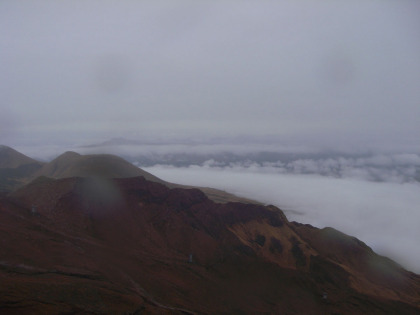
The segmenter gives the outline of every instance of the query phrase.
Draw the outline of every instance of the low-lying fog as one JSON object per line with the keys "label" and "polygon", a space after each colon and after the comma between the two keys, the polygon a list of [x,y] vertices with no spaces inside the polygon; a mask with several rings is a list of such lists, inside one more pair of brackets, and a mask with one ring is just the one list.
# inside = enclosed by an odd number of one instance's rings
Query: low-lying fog
{"label": "low-lying fog", "polygon": [[330,226],[356,237],[363,241],[378,253],[390,257],[406,268],[420,274],[420,247],[418,243],[420,239],[420,230],[418,226],[420,219],[420,184],[416,181],[403,183],[396,181],[387,181],[377,182],[355,177],[343,177],[339,178],[314,174],[298,174],[274,172],[268,167],[217,167],[213,165],[205,164],[200,166],[178,167],[157,165],[143,169],[165,180],[178,183],[219,188],[238,195],[244,196],[275,205],[284,210],[289,220],[313,225],[320,228]]}

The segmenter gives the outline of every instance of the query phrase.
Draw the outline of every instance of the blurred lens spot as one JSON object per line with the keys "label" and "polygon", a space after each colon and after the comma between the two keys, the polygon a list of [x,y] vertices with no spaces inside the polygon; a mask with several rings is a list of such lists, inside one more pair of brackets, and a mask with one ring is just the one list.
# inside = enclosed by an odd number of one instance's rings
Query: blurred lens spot
{"label": "blurred lens spot", "polygon": [[121,91],[125,89],[130,83],[132,79],[132,72],[130,64],[123,56],[117,55],[110,55],[99,58],[94,66],[94,78],[95,84],[99,89],[101,91],[108,93],[116,93]]}

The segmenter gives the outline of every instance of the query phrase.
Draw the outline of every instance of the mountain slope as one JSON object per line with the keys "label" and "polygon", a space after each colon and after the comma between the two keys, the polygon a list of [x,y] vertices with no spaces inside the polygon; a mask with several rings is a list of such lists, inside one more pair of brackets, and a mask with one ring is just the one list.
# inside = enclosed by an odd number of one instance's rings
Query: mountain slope
{"label": "mountain slope", "polygon": [[[105,154],[89,155],[81,155],[75,152],[66,152],[43,166],[33,177],[43,176],[53,178],[85,177],[106,178],[125,178],[141,176],[148,180],[164,184],[170,188],[193,188],[193,187],[166,182],[155,176],[137,167],[125,160],[117,156]],[[221,202],[236,201],[257,203],[254,201],[236,196],[220,190],[204,187],[199,188],[214,201]]]}
{"label": "mountain slope", "polygon": [[377,255],[361,241],[329,228],[320,230],[311,226],[288,222],[282,211],[275,207],[240,203],[216,204],[197,189],[171,189],[161,184],[137,177],[112,179],[100,178],[70,178],[56,179],[40,178],[0,200],[0,236],[4,243],[0,250],[0,275],[4,280],[0,289],[0,311],[11,313],[38,311],[93,313],[126,312],[204,314],[226,313],[231,314],[257,314],[262,313],[287,314],[417,314],[420,310],[420,277],[407,271],[388,259]]}
{"label": "mountain slope", "polygon": [[[78,177],[115,178],[120,178],[142,176],[149,180],[161,183],[171,188],[193,188],[193,187],[166,182],[151,174],[137,167],[118,156],[105,154],[89,155],[81,155],[75,152],[67,152],[59,156],[49,163],[45,163],[39,162],[24,155],[11,148],[4,146],[0,146],[0,163],[8,167],[0,168],[0,193],[8,193],[31,181],[41,176],[55,178]],[[257,203],[258,202],[230,194],[224,191],[206,187],[200,187],[201,190],[213,200],[223,203],[233,201]]]}
{"label": "mountain slope", "polygon": [[83,155],[73,152],[66,152],[43,166],[37,174],[39,176],[44,176],[54,178],[79,177],[91,177],[114,178],[118,178],[142,176],[149,180],[161,182],[161,180],[149,173],[144,171],[121,158],[114,155],[97,154],[99,155]]}
{"label": "mountain slope", "polygon": [[16,168],[23,165],[32,164],[42,164],[42,163],[31,158],[7,146],[1,145],[0,146],[0,168]]}
{"label": "mountain slope", "polygon": [[0,144],[0,192],[6,192],[11,191],[23,184],[32,177],[34,173],[42,167],[43,163],[39,162],[9,147]]}

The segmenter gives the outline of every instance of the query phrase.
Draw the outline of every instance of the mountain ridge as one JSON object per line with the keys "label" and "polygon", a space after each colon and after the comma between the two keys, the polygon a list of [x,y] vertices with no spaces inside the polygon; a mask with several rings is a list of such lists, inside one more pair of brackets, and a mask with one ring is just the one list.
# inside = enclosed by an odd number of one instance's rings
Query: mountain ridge
{"label": "mountain ridge", "polygon": [[7,192],[12,190],[22,185],[32,178],[33,174],[41,168],[43,164],[43,162],[38,161],[27,156],[21,153],[10,147],[4,145],[0,145],[0,192]]}
{"label": "mountain ridge", "polygon": [[115,155],[105,154],[100,154],[82,155],[78,153],[70,151],[67,151],[43,166],[35,176],[45,176],[53,178],[80,177],[102,177],[113,178],[128,177],[143,176],[148,179],[155,181],[161,181],[160,179],[145,171],[135,166],[123,159]]}
{"label": "mountain ridge", "polygon": [[[26,156],[11,148],[4,146],[6,148],[10,149],[10,152],[15,152],[24,157],[28,161],[35,161],[36,163],[22,165],[16,168],[0,168],[0,192],[5,193],[11,192],[35,179],[40,176],[45,177],[57,178],[78,177],[120,178],[142,176],[149,180],[161,183],[172,188],[193,188],[193,186],[183,185],[167,182],[147,172],[124,159],[116,155],[108,154],[91,154],[83,155],[72,151],[68,151],[58,156],[49,162],[45,163],[34,160]],[[239,201],[244,202],[259,203],[256,201],[234,195],[221,190],[207,187],[199,187],[202,191],[212,199],[218,202]]]}
{"label": "mountain ridge", "polygon": [[16,168],[23,165],[28,164],[42,164],[42,163],[23,154],[8,146],[4,145],[0,145],[0,168]]}
{"label": "mountain ridge", "polygon": [[[47,300],[56,312],[73,308],[78,298],[67,294],[68,285],[77,291],[86,286],[85,302],[76,304],[85,312],[103,313],[118,309],[118,313],[133,312],[141,307],[152,313],[185,311],[192,314],[237,313],[261,313],[320,314],[324,312],[346,314],[416,314],[420,308],[420,276],[405,270],[390,260],[376,254],[363,242],[331,228],[319,229],[311,226],[288,221],[282,211],[276,207],[232,202],[221,204],[215,203],[198,189],[169,188],[161,183],[149,181],[142,177],[106,179],[74,177],[55,179],[41,179],[26,185],[0,201],[1,235],[8,245],[2,249],[2,264],[0,272],[7,272],[6,279],[24,273],[15,280],[7,280],[4,290],[11,290],[14,295],[0,293],[1,305],[18,305],[20,310],[25,310],[25,301],[28,295],[19,291],[29,280],[37,288],[38,296],[34,303],[40,311]],[[58,293],[54,298],[41,281],[32,275],[36,271],[49,274],[51,279],[63,279],[64,285],[55,284]],[[93,294],[96,289],[109,298],[105,305]],[[27,238],[32,239],[31,245],[27,244]],[[20,225],[19,233],[13,232]]]}
{"label": "mountain ridge", "polygon": [[201,189],[172,184],[147,178],[142,171],[119,157],[108,155],[83,155],[73,152],[66,152],[49,163],[45,164],[33,180],[5,195],[0,195],[0,236],[3,244],[0,248],[0,311],[10,314],[31,313],[105,313],[196,314],[234,313],[241,314],[270,313],[295,314],[417,314],[420,310],[420,276],[406,270],[388,258],[378,255],[362,241],[331,228],[319,229],[309,225],[288,221],[282,210],[274,206],[245,202],[215,202]]}

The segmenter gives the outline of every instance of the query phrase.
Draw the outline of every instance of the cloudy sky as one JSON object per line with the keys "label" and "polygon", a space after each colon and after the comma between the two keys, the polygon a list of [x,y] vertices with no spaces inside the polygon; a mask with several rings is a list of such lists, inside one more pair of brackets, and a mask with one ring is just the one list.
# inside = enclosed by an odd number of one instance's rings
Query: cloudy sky
{"label": "cloudy sky", "polygon": [[419,150],[420,122],[420,3],[416,1],[232,1],[28,1],[2,0],[0,6],[0,142],[8,145],[23,144],[85,143],[117,137],[136,139],[154,136],[167,137],[233,137],[239,135],[268,136],[287,145],[313,145],[325,148],[381,149],[411,152]]}

